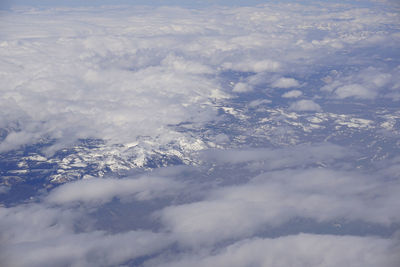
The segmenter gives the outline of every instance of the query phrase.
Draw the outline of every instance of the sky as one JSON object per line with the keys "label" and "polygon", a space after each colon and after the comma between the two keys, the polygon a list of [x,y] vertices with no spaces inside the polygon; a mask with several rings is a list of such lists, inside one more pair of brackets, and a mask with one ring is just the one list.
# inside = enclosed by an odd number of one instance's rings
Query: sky
{"label": "sky", "polygon": [[337,3],[333,2],[266,2],[262,5],[240,6],[227,5],[214,7],[177,2],[179,7],[161,5],[152,1],[152,7],[100,6],[111,2],[68,2],[68,8],[55,8],[67,2],[40,1],[44,8],[32,8],[38,1],[8,1],[8,6],[26,5],[30,8],[15,8],[1,13],[0,40],[0,156],[1,176],[0,195],[9,196],[34,187],[26,196],[0,204],[0,265],[11,266],[272,266],[371,266],[397,267],[400,260],[400,110],[399,12],[395,5],[386,1]]}
{"label": "sky", "polygon": [[229,6],[233,5],[242,6],[249,6],[259,4],[267,1],[249,0],[251,1],[235,0],[230,1],[222,0],[207,0],[199,1],[169,0],[119,0],[115,1],[109,0],[70,0],[72,1],[64,0],[59,1],[51,0],[2,0],[2,7],[21,6],[28,6],[55,7],[66,6],[70,7],[87,6],[115,5],[142,5],[159,6],[170,5],[192,8],[202,7],[212,5],[222,5]]}
{"label": "sky", "polygon": [[[229,0],[231,1],[223,0],[193,0],[189,1],[181,0],[112,0],[2,0],[0,4],[0,8],[7,8],[19,6],[49,7],[68,7],[91,6],[114,5],[136,5],[159,6],[179,6],[189,8],[196,8],[216,5],[229,6],[252,6],[265,3],[269,3],[272,1],[264,0]],[[386,1],[396,3],[396,1],[385,0],[379,1],[360,0],[358,1],[342,1],[330,0],[329,3],[345,3],[343,2],[356,3],[359,5],[369,6],[375,3],[384,2]],[[286,3],[292,2],[305,3],[308,1],[279,0],[280,3],[288,2]]]}

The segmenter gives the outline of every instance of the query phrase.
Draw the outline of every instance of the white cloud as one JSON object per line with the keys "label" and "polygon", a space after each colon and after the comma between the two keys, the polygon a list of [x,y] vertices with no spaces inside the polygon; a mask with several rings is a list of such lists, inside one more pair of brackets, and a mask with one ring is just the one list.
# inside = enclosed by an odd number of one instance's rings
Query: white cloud
{"label": "white cloud", "polygon": [[164,60],[163,58],[162,64],[164,64],[172,68],[176,71],[183,72],[181,73],[202,74],[212,74],[214,70],[211,68],[198,62],[190,61],[185,60],[183,57],[179,57],[172,55],[168,55]]}
{"label": "white cloud", "polygon": [[[183,244],[194,246],[217,243],[226,240],[251,236],[267,226],[275,227],[294,218],[300,217],[311,218],[319,222],[328,222],[343,218],[354,221],[358,220],[387,225],[399,221],[400,217],[395,215],[396,205],[393,200],[399,187],[390,185],[383,186],[377,178],[361,176],[350,172],[339,172],[321,169],[309,169],[305,170],[278,171],[264,174],[254,177],[248,184],[228,186],[213,191],[202,201],[165,208],[160,214],[162,220],[169,230],[175,233]],[[374,211],[370,210],[371,205],[375,207]]]}
{"label": "white cloud", "polygon": [[165,234],[160,234],[142,231],[132,231],[124,233],[110,234],[100,231],[96,231],[89,233],[82,233],[76,234],[64,233],[60,233],[50,238],[43,238],[39,241],[23,240],[25,242],[19,242],[11,244],[7,243],[2,243],[9,246],[0,253],[0,259],[3,264],[19,267],[30,266],[36,267],[43,266],[59,266],[63,265],[74,266],[109,266],[121,264],[131,259],[151,254],[156,252],[170,244],[170,242]]}
{"label": "white cloud", "polygon": [[278,62],[271,60],[244,60],[246,61],[234,62],[235,63],[230,62],[224,63],[223,66],[225,69],[229,69],[238,71],[247,72],[256,72],[254,73],[263,72],[275,72],[279,70],[281,66],[282,65]]}
{"label": "white cloud", "polygon": [[[213,150],[205,151],[203,154],[206,160],[220,163],[233,164],[250,162],[255,161],[263,162],[269,170],[285,167],[289,167],[302,166],[315,163],[319,161],[331,161],[336,159],[340,159],[346,156],[355,156],[355,153],[339,146],[328,143],[320,143],[322,144],[304,145],[300,145],[292,147],[276,149],[269,149],[265,148],[255,149],[219,150]],[[308,157],[303,157],[304,153],[306,153]]]}
{"label": "white cloud", "polygon": [[288,92],[287,92],[282,95],[283,98],[297,98],[301,96],[302,96],[303,93],[301,91],[297,90],[292,90]]}
{"label": "white cloud", "polygon": [[[354,261],[374,248],[375,258],[362,257],[366,264],[389,263],[395,258],[391,251],[396,242],[394,238],[389,239],[366,237],[318,235],[309,234],[269,239],[260,238],[266,229],[276,229],[296,218],[304,218],[318,224],[331,224],[336,221],[353,222],[363,225],[387,227],[400,221],[398,213],[398,182],[391,173],[395,171],[396,160],[384,167],[388,171],[365,174],[350,166],[342,165],[359,155],[346,148],[326,143],[294,146],[278,149],[214,150],[203,156],[204,165],[198,168],[180,167],[160,169],[136,177],[116,179],[109,178],[85,180],[62,185],[54,189],[46,196],[34,199],[33,203],[0,208],[1,260],[16,266],[77,265],[117,265],[142,257],[149,266],[159,265],[183,266],[192,260],[200,264],[210,263],[230,264],[226,252],[241,247],[234,254],[242,254],[243,262],[249,262],[253,259],[262,264],[272,257],[280,257],[281,250],[288,252],[290,257],[311,260],[332,260],[332,264]],[[308,245],[312,248],[322,242],[335,251],[312,253],[315,249],[301,250],[300,255],[292,246],[304,247]],[[248,250],[240,245],[254,242],[260,246],[260,251],[268,246],[269,258],[264,253],[248,254],[253,248]],[[353,242],[355,251],[342,252],[340,248]],[[124,225],[122,230],[106,220]],[[207,164],[220,170],[207,169]],[[178,248],[177,254],[171,252],[174,248]],[[242,177],[236,181],[235,175]],[[146,224],[137,224],[143,220]],[[198,251],[204,252],[200,257]]]}
{"label": "white cloud", "polygon": [[[102,216],[96,216],[96,210],[115,196],[126,201],[148,201],[165,196],[166,187],[165,182],[157,178],[147,177],[146,182],[143,177],[136,180],[130,179],[110,179],[83,181],[63,185],[51,192],[44,202],[25,204],[7,208],[0,207],[0,241],[1,245],[0,262],[9,266],[57,266],[61,265],[76,266],[105,266],[118,265],[130,260],[155,253],[168,246],[173,242],[173,238],[167,234],[130,228],[126,231],[114,232],[116,227],[112,225],[107,226],[110,232],[98,228],[97,222],[103,220]],[[82,201],[77,205],[68,205],[74,201]],[[111,212],[108,216],[117,216]],[[126,219],[127,217],[122,214],[122,218]],[[87,206],[86,204],[97,204]]]}
{"label": "white cloud", "polygon": [[342,86],[338,88],[335,90],[335,94],[340,98],[355,97],[359,98],[372,99],[376,97],[377,93],[366,88],[358,84],[350,84],[348,85]]}
{"label": "white cloud", "polygon": [[236,84],[235,85],[232,90],[233,92],[242,93],[249,92],[253,90],[252,87],[245,83],[240,82]]}
{"label": "white cloud", "polygon": [[311,100],[300,100],[295,102],[290,105],[289,109],[295,111],[320,111],[322,110],[320,106],[320,105]]}
{"label": "white cloud", "polygon": [[[116,158],[123,157],[128,163],[144,162],[145,152],[162,154],[167,146],[172,155],[190,154],[185,163],[199,162],[201,166],[158,169],[139,176],[85,180],[59,186],[47,193],[42,191],[26,202],[0,208],[0,260],[11,266],[99,266],[122,265],[137,260],[147,265],[196,266],[300,265],[309,266],[396,266],[399,237],[391,236],[400,221],[398,213],[399,202],[398,163],[395,159],[384,159],[362,167],[364,154],[332,144],[317,144],[310,137],[308,145],[290,146],[285,138],[292,129],[278,124],[289,121],[294,128],[302,118],[322,127],[338,114],[322,114],[325,98],[373,99],[398,95],[400,71],[394,53],[398,47],[399,34],[395,32],[398,14],[389,8],[359,8],[353,4],[295,4],[269,3],[264,5],[232,8],[216,7],[197,10],[177,8],[113,7],[65,9],[20,9],[2,13],[2,35],[0,43],[0,79],[2,83],[0,101],[1,152],[40,142],[53,142],[50,152],[76,145],[78,139],[96,138],[106,142],[103,147],[91,150],[82,160],[96,160],[105,166]],[[266,121],[255,133],[276,125],[285,147],[271,149],[242,148],[269,144],[267,140],[255,135],[244,137],[231,129],[229,124],[236,123],[243,110],[250,113],[235,129],[252,132],[247,123]],[[300,80],[309,84],[306,95],[318,101],[294,99],[289,107],[282,107],[269,87],[290,88],[301,86]],[[367,228],[363,237],[325,234],[337,220]],[[287,236],[282,227],[299,218],[318,226],[308,231],[322,233]],[[283,93],[283,98],[297,98],[303,94],[300,90]],[[287,111],[321,111],[316,117]],[[327,73],[320,91],[313,90],[321,83],[318,77]],[[234,92],[249,92],[249,98],[241,99],[230,89]],[[223,150],[204,150],[207,146],[227,148]],[[0,186],[2,196],[13,190]],[[218,115],[220,108],[235,116]],[[349,119],[348,125],[369,125],[369,123],[355,123]],[[64,164],[65,170],[74,165],[72,160]],[[264,238],[272,231],[279,238]],[[372,234],[385,237],[368,237]],[[325,131],[318,138],[324,139]]]}
{"label": "white cloud", "polygon": [[53,190],[46,199],[49,203],[60,204],[65,204],[77,202],[102,204],[110,201],[114,197],[120,197],[118,198],[128,197],[143,201],[151,199],[164,197],[182,187],[183,185],[169,179],[157,177],[149,177],[146,176],[134,179],[127,178],[121,179],[98,179],[80,180],[63,185]]}
{"label": "white cloud", "polygon": [[272,83],[273,88],[274,87],[281,88],[286,88],[297,87],[299,86],[299,82],[295,79],[291,78],[282,77]]}
{"label": "white cloud", "polygon": [[[0,144],[0,151],[6,151],[23,145],[37,142],[43,138],[56,139],[55,149],[69,146],[81,138],[97,138],[106,140],[111,144],[131,143],[141,136],[158,137],[157,145],[161,146],[177,139],[188,137],[169,128],[168,125],[190,121],[202,123],[215,120],[217,113],[211,101],[225,99],[229,95],[222,90],[224,82],[211,74],[221,71],[253,72],[267,76],[271,71],[283,78],[274,81],[268,78],[264,81],[278,87],[287,88],[298,86],[300,82],[287,76],[296,69],[302,72],[331,60],[329,56],[344,48],[351,49],[356,43],[358,48],[392,44],[394,39],[391,33],[382,31],[383,26],[395,23],[395,13],[384,10],[359,9],[355,7],[347,9],[336,5],[330,5],[322,12],[318,5],[293,5],[289,7],[273,3],[255,7],[228,9],[220,8],[193,10],[178,8],[158,8],[150,12],[147,8],[125,8],[117,7],[35,10],[21,9],[8,12],[2,17],[3,33],[0,48],[0,75],[3,85],[0,104],[2,110],[8,110],[12,101],[12,112],[3,113],[0,119],[2,128],[17,122],[19,129],[11,129],[12,134]],[[391,85],[398,76],[383,70],[372,78],[370,84],[381,88]],[[359,84],[369,90],[353,97],[373,97],[375,90],[368,87],[362,82],[352,81],[341,81],[337,88],[352,84]],[[336,97],[350,97],[345,87],[337,91]],[[322,32],[320,40],[311,40],[312,32]],[[235,91],[248,91],[250,87],[238,86]],[[336,64],[347,64],[341,59],[335,58]],[[364,64],[374,65],[372,59]],[[254,78],[247,83],[253,87]],[[48,23],[57,17],[57,23]],[[371,77],[363,74],[360,79]]]}
{"label": "white cloud", "polygon": [[230,139],[228,135],[224,134],[218,134],[215,138],[215,142],[220,143],[225,143],[229,142]]}
{"label": "white cloud", "polygon": [[264,239],[258,238],[245,240],[241,241],[222,249],[216,253],[203,255],[199,253],[187,254],[180,258],[174,261],[161,263],[155,266],[172,266],[176,267],[185,266],[219,266],[223,267],[246,266],[288,266],[311,267],[358,266],[366,266],[370,267],[379,266],[395,267],[399,263],[400,257],[396,251],[399,249],[399,243],[391,240],[371,237],[334,236],[326,235],[298,234],[300,235],[282,237],[274,239]]}
{"label": "white cloud", "polygon": [[399,71],[395,69],[389,70],[385,73],[383,70],[373,67],[367,67],[359,71],[346,75],[337,71],[333,71],[332,74],[323,78],[326,84],[320,89],[323,91],[328,92],[341,99],[345,98],[368,99],[374,99],[385,94],[388,90],[395,90],[396,86],[396,81],[395,76]]}
{"label": "white cloud", "polygon": [[[68,14],[55,10],[48,11],[54,16],[58,17],[59,23],[50,26],[47,22],[47,15],[36,14],[32,15],[27,11],[16,12],[7,18],[13,26],[14,31],[8,32],[6,46],[0,48],[0,53],[7,63],[0,66],[2,76],[8,81],[1,99],[13,101],[20,112],[10,117],[2,117],[5,126],[18,119],[19,128],[8,136],[0,146],[1,152],[26,144],[35,143],[43,137],[58,139],[56,145],[67,146],[80,138],[99,138],[114,143],[123,143],[135,141],[140,135],[162,136],[167,143],[174,139],[178,133],[166,129],[166,125],[178,123],[184,121],[203,122],[214,118],[217,112],[209,105],[205,105],[209,100],[228,96],[220,90],[217,81],[206,76],[215,71],[214,67],[192,58],[188,55],[176,56],[162,46],[172,47],[179,41],[174,41],[169,37],[161,37],[156,41],[152,40],[159,24],[150,23],[151,30],[145,36],[132,38],[131,34],[137,30],[138,25],[127,28],[131,18],[121,9],[117,9],[119,14],[114,16],[103,13],[100,19],[88,13],[71,24],[69,20],[75,20],[75,10],[64,11]],[[12,24],[11,22],[28,16],[33,23]],[[137,17],[139,25],[146,20]],[[70,25],[67,31],[63,31],[63,25]],[[120,21],[117,28],[113,28],[116,21]],[[22,41],[13,43],[13,38]],[[24,121],[22,116],[28,118]]]}
{"label": "white cloud", "polygon": [[258,100],[254,100],[249,103],[249,107],[253,108],[266,105],[270,104],[272,101],[268,99],[256,99]]}

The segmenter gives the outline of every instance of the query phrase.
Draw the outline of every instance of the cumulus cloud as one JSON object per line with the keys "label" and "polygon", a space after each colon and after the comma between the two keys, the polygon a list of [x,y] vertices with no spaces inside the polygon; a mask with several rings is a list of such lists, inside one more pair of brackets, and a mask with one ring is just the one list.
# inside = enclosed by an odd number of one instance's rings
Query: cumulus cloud
{"label": "cumulus cloud", "polygon": [[396,83],[393,75],[398,72],[396,69],[388,70],[384,70],[373,67],[368,67],[349,75],[344,75],[336,70],[331,72],[331,74],[323,78],[323,79],[326,84],[320,90],[331,93],[338,98],[376,99],[379,96],[383,96],[391,91],[396,90]]}
{"label": "cumulus cloud", "polygon": [[249,103],[249,107],[254,108],[261,106],[267,105],[271,103],[272,101],[268,99],[256,99],[258,100],[254,100]]}
{"label": "cumulus cloud", "polygon": [[301,91],[297,90],[292,90],[288,92],[287,92],[282,95],[283,98],[297,98],[301,96],[302,96],[303,93]]}
{"label": "cumulus cloud", "polygon": [[249,85],[245,83],[240,82],[236,84],[235,85],[232,90],[233,92],[242,93],[249,92],[253,90]]}
{"label": "cumulus cloud", "polygon": [[299,86],[299,82],[295,79],[291,78],[282,77],[272,83],[273,88],[274,87],[281,88],[286,88],[297,87]]}
{"label": "cumulus cloud", "polygon": [[[7,110],[11,102],[13,107],[11,116],[4,114],[0,119],[1,127],[7,129],[9,134],[0,145],[0,151],[6,151],[47,139],[56,140],[54,150],[73,145],[78,139],[95,138],[106,140],[110,144],[131,143],[143,136],[158,138],[157,145],[162,146],[180,138],[189,138],[182,133],[171,130],[170,125],[185,122],[204,123],[215,120],[218,113],[212,103],[230,96],[225,90],[225,81],[213,75],[223,72],[250,72],[267,76],[275,72],[279,79],[264,78],[275,87],[288,88],[299,86],[299,82],[290,76],[294,69],[301,74],[331,60],[328,56],[344,49],[361,49],[365,47],[396,44],[396,35],[381,30],[384,25],[394,24],[395,13],[379,9],[359,9],[355,7],[348,10],[336,5],[330,5],[322,14],[318,5],[288,6],[272,4],[227,10],[222,7],[197,11],[173,7],[157,8],[152,12],[145,8],[102,7],[95,11],[89,8],[36,10],[20,9],[2,15],[3,32],[0,53],[3,60],[0,64],[3,86],[0,104],[2,110]],[[371,98],[376,96],[376,89],[391,85],[398,76],[384,68],[376,73],[378,67],[364,67],[368,73],[352,80],[340,80],[337,86],[336,97],[348,97]],[[233,91],[240,92],[249,91],[254,84],[249,80],[249,86],[238,84]],[[367,89],[349,90],[348,84],[358,84]],[[345,59],[336,57],[337,64],[347,64]],[[57,23],[48,24],[50,17],[57,17]],[[365,59],[363,63],[373,65],[374,61]],[[351,22],[342,19],[357,18]],[[372,78],[368,72],[376,72]],[[365,21],[362,17],[372,18]],[[284,15],[276,16],[277,12]]]}
{"label": "cumulus cloud", "polygon": [[351,84],[349,85],[341,86],[335,90],[335,94],[340,98],[355,97],[361,98],[372,99],[376,97],[376,92],[371,91],[362,86],[358,84]]}
{"label": "cumulus cloud", "polygon": [[[354,156],[357,154],[340,146],[329,143],[319,143],[321,144],[306,145],[304,144],[292,147],[276,149],[269,149],[265,148],[253,149],[221,150],[210,150],[203,153],[204,157],[208,160],[220,163],[229,163],[233,164],[259,161],[266,165],[269,170],[285,167],[303,166],[307,164],[312,164],[318,162],[330,161],[348,156]],[[303,157],[301,156],[307,153],[307,157]]]}
{"label": "cumulus cloud", "polygon": [[[157,252],[170,243],[166,235],[143,231],[132,231],[124,233],[114,234],[110,234],[100,231],[96,231],[88,233],[70,233],[62,229],[58,232],[52,234],[48,237],[43,237],[39,240],[35,240],[25,239],[20,233],[12,232],[22,239],[17,242],[2,239],[3,244],[3,248],[0,254],[0,259],[3,264],[14,266],[58,266],[62,265],[77,266],[110,266],[123,263],[131,259]],[[9,226],[8,230],[13,231],[16,227]],[[32,227],[27,225],[28,229],[33,231]],[[40,231],[39,234],[46,234],[46,232]],[[8,247],[4,248],[5,244]]]}
{"label": "cumulus cloud", "polygon": [[[146,176],[137,178],[85,180],[60,186],[54,190],[39,203],[21,204],[16,207],[0,208],[0,229],[1,233],[0,238],[1,243],[0,262],[7,265],[18,266],[56,266],[60,265],[81,266],[108,266],[121,264],[130,260],[155,253],[169,245],[173,242],[173,238],[165,233],[159,233],[137,229],[132,226],[127,231],[115,233],[115,225],[107,225],[105,229],[99,229],[99,221],[104,220],[101,215],[96,215],[96,210],[102,208],[105,203],[109,202],[114,198],[122,199],[132,206],[135,201],[150,201],[167,196],[166,191],[173,189],[179,192],[178,186],[165,175],[163,179]],[[78,202],[82,205],[69,205]],[[112,212],[109,216],[116,216]],[[126,215],[121,217],[126,219]]]}
{"label": "cumulus cloud", "polygon": [[344,236],[342,237],[325,235],[298,234],[300,235],[282,237],[274,239],[262,239],[258,238],[243,240],[227,247],[215,254],[202,255],[198,254],[185,255],[181,259],[156,265],[157,266],[245,266],[250,264],[256,266],[288,266],[292,265],[299,266],[333,266],[353,264],[365,266],[385,266],[392,267],[397,266],[400,256],[394,251],[399,248],[399,243],[391,240],[369,237],[360,237]]}
{"label": "cumulus cloud", "polygon": [[385,266],[392,267],[397,266],[400,258],[396,252],[399,248],[399,242],[385,239],[370,237],[334,236],[326,235],[298,234],[300,235],[282,237],[274,239],[262,239],[258,238],[245,240],[238,242],[223,249],[214,254],[208,254],[204,255],[195,253],[184,256],[177,260],[158,264],[155,266],[222,266],[246,266],[250,265],[259,266],[297,266],[301,267],[316,266],[320,266],[329,267],[352,264],[366,266]]}
{"label": "cumulus cloud", "polygon": [[268,71],[269,72],[273,72],[278,71],[281,65],[280,63],[272,60],[247,60],[240,62],[233,62],[235,63],[228,62],[223,64],[224,69],[229,69],[238,71],[249,72],[255,72],[255,73]]}
{"label": "cumulus cloud", "polygon": [[[81,27],[94,19],[90,14],[73,23],[67,32],[60,30],[61,25],[68,24],[74,13],[64,16],[57,13],[62,11],[52,10],[54,16],[58,16],[60,23],[42,30],[40,25],[48,23],[45,17],[22,11],[6,17],[11,22],[27,16],[35,21],[34,27],[24,23],[17,25],[1,47],[1,55],[7,58],[1,66],[2,76],[8,81],[2,96],[3,101],[13,101],[18,112],[9,117],[2,117],[2,127],[8,127],[10,132],[0,145],[0,151],[6,151],[27,144],[35,143],[45,137],[56,140],[62,146],[67,146],[81,138],[97,138],[120,144],[135,141],[138,136],[148,135],[153,136],[161,135],[167,144],[177,133],[166,129],[168,124],[175,124],[183,121],[204,122],[214,118],[216,113],[211,106],[204,105],[208,101],[228,96],[220,90],[216,81],[205,76],[215,71],[214,67],[192,59],[189,55],[177,56],[166,49],[159,48],[160,44],[174,46],[170,38],[162,38],[157,42],[149,42],[154,31],[144,38],[131,38],[131,34],[135,34],[135,27],[128,32],[115,32],[112,23]],[[118,28],[124,30],[128,24],[131,16],[120,12],[124,18]],[[16,121],[19,126],[15,129],[10,129],[9,125]],[[14,43],[10,40],[17,38],[25,41]],[[14,53],[18,51],[26,51],[26,55]],[[86,31],[88,34],[80,35],[79,31]],[[26,38],[30,34],[35,41]],[[155,30],[158,25],[150,24]],[[94,33],[105,30],[104,34]]]}
{"label": "cumulus cloud", "polygon": [[[196,10],[173,7],[122,7],[43,9],[20,8],[2,13],[2,37],[0,43],[0,78],[2,82],[0,101],[1,198],[19,191],[13,187],[13,180],[22,179],[18,171],[27,171],[27,184],[37,188],[36,178],[46,185],[23,202],[6,202],[0,209],[0,262],[12,266],[111,266],[120,265],[167,266],[245,266],[250,265],[349,266],[396,266],[398,255],[399,160],[395,156],[398,114],[389,110],[362,114],[360,118],[325,111],[347,97],[357,104],[382,97],[389,101],[396,100],[400,86],[397,52],[400,36],[396,31],[398,14],[388,6],[360,7],[351,3],[340,5],[328,3],[299,4],[269,3],[252,7],[215,7]],[[41,164],[51,166],[50,174],[84,169],[91,175],[91,163],[95,161],[102,166],[102,179],[89,179],[54,186],[48,176],[42,178],[41,165],[31,158],[30,144],[39,144],[35,149],[55,155]],[[173,156],[192,166],[128,171],[133,166],[144,166],[146,152],[160,157],[148,160],[149,164],[166,161],[164,157]],[[125,171],[109,177],[106,173],[109,163],[123,157]],[[303,93],[293,88],[308,83],[304,94],[315,100],[292,99],[286,107],[281,98],[299,98]],[[378,131],[368,130],[375,124],[389,127],[392,140],[383,138]],[[78,143],[96,139],[103,146],[69,149]],[[276,133],[279,142],[271,142],[266,133]],[[56,161],[64,167],[60,171],[52,168]],[[74,161],[62,156],[72,150]],[[6,174],[4,168],[15,168]],[[351,144],[356,139],[363,143]]]}
{"label": "cumulus cloud", "polygon": [[[268,226],[276,226],[297,217],[313,218],[317,221],[333,221],[344,217],[354,221],[358,220],[389,225],[400,219],[395,213],[395,206],[391,201],[398,188],[392,190],[388,184],[384,190],[380,183],[373,178],[363,177],[353,173],[337,172],[330,170],[309,169],[302,171],[278,171],[257,176],[249,183],[242,185],[228,186],[214,191],[203,201],[172,207],[168,207],[161,213],[161,217],[166,226],[178,235],[180,240],[185,244],[193,245],[214,243],[234,238],[250,236]],[[376,212],[370,210],[371,204],[377,208]],[[376,199],[371,196],[375,194],[380,196]]]}
{"label": "cumulus cloud", "polygon": [[300,100],[295,102],[290,105],[289,109],[295,111],[320,111],[322,110],[320,106],[320,105],[311,100]]}
{"label": "cumulus cloud", "polygon": [[66,204],[71,202],[96,203],[96,204],[109,202],[114,197],[120,197],[128,196],[133,197],[138,200],[148,200],[154,198],[158,198],[167,196],[170,193],[180,189],[179,188],[183,186],[174,181],[157,177],[146,177],[148,176],[135,179],[98,179],[80,180],[66,184],[53,190],[46,200],[50,203],[59,204]]}
{"label": "cumulus cloud", "polygon": [[[36,266],[64,264],[88,266],[92,265],[109,266],[143,259],[144,263],[150,266],[161,264],[184,265],[193,260],[212,264],[218,256],[220,264],[230,264],[224,253],[242,244],[255,242],[260,245],[260,251],[267,246],[271,257],[279,257],[281,249],[286,251],[293,244],[302,247],[310,241],[310,246],[326,242],[327,247],[337,249],[332,252],[332,264],[338,263],[335,259],[340,259],[349,264],[359,259],[359,254],[368,255],[371,248],[379,255],[378,262],[391,264],[394,259],[395,239],[389,238],[342,236],[326,235],[332,230],[334,222],[344,223],[353,222],[362,225],[380,225],[385,228],[400,221],[397,213],[399,184],[390,173],[383,172],[366,174],[346,165],[359,155],[347,148],[327,143],[288,147],[280,149],[214,150],[203,155],[204,165],[198,168],[180,167],[162,169],[140,175],[118,179],[110,178],[85,180],[62,185],[30,203],[0,208],[1,250],[1,261],[18,266]],[[315,226],[320,235],[306,234],[272,239],[263,237],[264,231],[278,229],[284,224],[296,223],[296,218],[303,218]],[[289,253],[290,257],[302,257],[311,261],[324,259],[330,255],[323,251],[313,254],[311,249],[297,254]],[[243,261],[248,263],[249,257],[261,264],[268,260],[265,254],[253,255],[244,247],[234,253],[243,253]],[[352,242],[360,249],[344,258],[340,248]],[[177,250],[172,262],[170,257],[173,246]],[[365,255],[365,262],[369,264],[376,263]],[[205,252],[201,257],[196,253],[201,250]],[[364,243],[375,247],[364,247]],[[208,254],[212,250],[217,253]]]}

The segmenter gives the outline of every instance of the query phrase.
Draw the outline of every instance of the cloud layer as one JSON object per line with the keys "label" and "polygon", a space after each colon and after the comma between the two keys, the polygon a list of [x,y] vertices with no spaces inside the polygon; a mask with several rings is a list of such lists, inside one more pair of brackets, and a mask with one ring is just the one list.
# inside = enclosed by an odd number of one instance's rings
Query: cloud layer
{"label": "cloud layer", "polygon": [[[400,114],[397,109],[400,93],[398,46],[400,39],[397,7],[387,2],[363,2],[356,3],[321,3],[305,4],[283,2],[247,7],[219,7],[196,9],[173,7],[123,7],[34,9],[26,8],[1,11],[0,72],[1,85],[0,108],[0,194],[15,197],[0,206],[0,265],[13,266],[347,266],[398,266],[400,246],[399,239],[400,220],[399,131]],[[32,187],[29,197],[17,195]]]}
{"label": "cloud layer", "polygon": [[113,178],[82,180],[62,185],[48,193],[39,194],[29,203],[0,208],[0,222],[2,251],[0,261],[15,266],[45,266],[64,265],[79,266],[127,264],[131,266],[180,266],[195,265],[241,266],[251,264],[269,266],[279,259],[280,265],[295,264],[300,259],[299,266],[331,266],[361,263],[367,266],[382,265],[395,267],[399,259],[398,227],[400,220],[398,212],[400,184],[398,176],[393,176],[391,170],[399,164],[395,161],[368,174],[355,168],[357,154],[346,148],[330,144],[297,145],[283,149],[213,150],[203,156],[203,167],[171,167],[117,179]]}
{"label": "cloud layer", "polygon": [[[226,81],[217,77],[221,71],[251,72],[257,75],[235,84],[233,93],[251,92],[254,86],[267,86],[283,88],[299,87],[303,72],[315,72],[314,64],[324,64],[329,59],[328,55],[351,49],[351,57],[355,57],[363,67],[358,73],[344,73],[333,66],[330,75],[326,75],[321,91],[331,93],[332,97],[370,99],[386,95],[398,95],[398,69],[383,65],[362,56],[363,50],[378,46],[387,47],[387,51],[395,49],[399,35],[389,27],[382,32],[382,26],[395,24],[398,15],[383,8],[363,9],[353,6],[328,5],[322,13],[319,5],[269,4],[258,7],[204,10],[197,11],[172,7],[151,9],[141,8],[130,9],[116,8],[49,9],[44,11],[32,9],[21,9],[2,13],[2,41],[0,46],[2,90],[0,102],[1,110],[8,110],[0,117],[0,127],[7,132],[0,145],[0,151],[10,150],[47,139],[56,140],[53,150],[71,145],[79,139],[90,138],[99,138],[111,143],[124,144],[136,141],[142,136],[157,138],[157,144],[167,144],[183,136],[167,126],[184,122],[203,123],[215,120],[217,113],[212,104],[229,96]],[[300,102],[291,108],[299,110],[317,110],[317,106]],[[336,65],[347,64],[344,58],[337,56],[335,60]],[[296,72],[299,79],[286,74]]]}

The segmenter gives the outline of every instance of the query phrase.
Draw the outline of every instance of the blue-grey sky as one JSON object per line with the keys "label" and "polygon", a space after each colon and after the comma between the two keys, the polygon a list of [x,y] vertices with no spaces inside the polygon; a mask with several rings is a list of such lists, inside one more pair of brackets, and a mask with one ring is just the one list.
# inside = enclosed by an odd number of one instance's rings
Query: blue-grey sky
{"label": "blue-grey sky", "polygon": [[[303,4],[309,2],[316,2],[311,0],[304,1],[296,0],[221,0],[0,0],[0,9],[8,9],[12,7],[24,6],[41,7],[69,7],[92,6],[115,5],[137,5],[160,6],[179,6],[187,8],[196,8],[216,5],[231,6],[254,6],[260,4],[272,2],[289,3],[298,3]],[[350,3],[360,5],[366,7],[370,7],[377,4],[387,2],[396,3],[398,0],[384,0],[380,1],[368,0],[327,0],[323,2],[338,3]]]}
{"label": "blue-grey sky", "polygon": [[241,6],[250,5],[254,5],[266,2],[269,2],[266,0],[229,0],[231,1],[223,0],[194,0],[190,1],[180,0],[0,0],[0,7],[22,6],[47,6],[45,7],[54,6],[88,6],[111,5],[150,5],[154,6],[171,5],[175,5],[187,7],[196,7],[212,5],[216,4],[219,5],[236,5]]}

